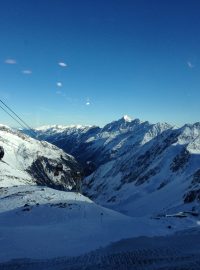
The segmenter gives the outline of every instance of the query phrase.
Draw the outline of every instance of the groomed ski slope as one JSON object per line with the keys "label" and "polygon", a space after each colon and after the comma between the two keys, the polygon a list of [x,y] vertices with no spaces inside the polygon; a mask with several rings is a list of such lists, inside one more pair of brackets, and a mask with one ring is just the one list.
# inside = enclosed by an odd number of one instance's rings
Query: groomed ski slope
{"label": "groomed ski slope", "polygon": [[60,191],[44,187],[24,185],[25,186],[3,187],[0,190],[0,262],[5,262],[16,258],[48,259],[66,256],[77,256],[104,246],[121,239],[140,236],[146,236],[165,235],[180,230],[182,226],[196,226],[196,220],[190,219],[186,219],[183,221],[177,221],[173,225],[173,229],[169,230],[166,225],[174,222],[172,219],[168,220],[158,220],[146,218],[134,218],[126,216],[114,211],[98,206],[89,199],[77,193]]}

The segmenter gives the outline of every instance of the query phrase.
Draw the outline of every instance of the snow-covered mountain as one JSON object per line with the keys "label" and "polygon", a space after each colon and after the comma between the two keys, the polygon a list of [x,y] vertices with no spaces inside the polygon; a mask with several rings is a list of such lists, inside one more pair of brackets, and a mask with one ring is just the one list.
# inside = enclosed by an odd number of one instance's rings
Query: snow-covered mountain
{"label": "snow-covered mountain", "polygon": [[[142,141],[146,142],[159,134],[166,129],[172,128],[172,126],[166,123],[162,124],[159,123],[155,125],[148,122],[143,122],[138,119],[132,120],[127,116],[125,116],[118,120],[108,124],[102,128],[95,126],[48,126],[44,126],[35,130],[38,138],[45,140],[56,145],[68,153],[72,154],[83,166],[86,170],[86,174],[94,170],[102,164],[124,154],[124,153],[129,150],[129,146],[138,147]],[[23,131],[25,132],[29,134],[29,131]]]}
{"label": "snow-covered mountain", "polygon": [[[55,146],[43,141],[42,142],[34,139],[20,132],[14,130],[6,126],[0,125],[0,145],[4,147],[5,153],[4,157],[0,164],[0,187],[24,184],[34,184],[45,185],[61,189],[71,189],[75,184],[76,175],[77,171],[80,171],[80,167],[74,158]],[[57,175],[55,175],[56,168],[58,164],[63,164],[63,170]]]}
{"label": "snow-covered mountain", "polygon": [[[38,129],[38,137],[51,138],[53,143],[63,143],[63,149],[68,146],[93,173],[86,177],[84,181],[84,192],[101,205],[96,204],[90,199],[78,193],[64,191],[50,188],[71,189],[76,183],[77,171],[81,169],[75,159],[56,146],[43,141],[39,141],[5,126],[0,126],[0,144],[5,150],[5,155],[0,164],[0,240],[1,244],[0,261],[0,269],[15,269],[30,262],[31,269],[51,269],[43,265],[43,260],[53,259],[46,264],[53,263],[53,269],[59,261],[75,260],[69,256],[77,256],[86,253],[120,240],[133,237],[131,244],[136,241],[146,247],[144,243],[144,237],[150,237],[146,241],[154,242],[156,236],[173,235],[185,229],[197,230],[199,226],[199,199],[200,171],[199,144],[200,124],[186,125],[181,128],[175,128],[167,124],[151,124],[137,119],[132,121],[127,116],[119,120],[107,125],[103,128],[93,127],[63,127],[57,126]],[[55,167],[62,162],[63,170],[55,177]],[[34,267],[35,259],[39,260],[38,264],[42,268]],[[123,249],[121,242],[117,242],[116,246]],[[75,269],[72,262],[67,269]],[[91,255],[97,253],[91,253],[86,256],[90,261]],[[155,244],[152,248],[160,251]],[[65,263],[61,265],[62,269],[66,268]]]}
{"label": "snow-covered mountain", "polygon": [[111,207],[135,216],[139,216],[157,214],[164,214],[176,211],[190,210],[198,204],[200,200],[200,150],[199,146],[200,132],[200,123],[192,125],[187,125],[178,129],[167,129],[152,139],[142,143],[138,149],[131,148],[123,155],[102,165],[92,174],[85,179],[85,192],[92,198],[98,202]]}
{"label": "snow-covered mountain", "polygon": [[[45,259],[66,256],[78,255],[111,243],[124,238],[144,235],[148,236],[159,235],[164,235],[169,233],[166,225],[163,221],[159,222],[145,218],[135,219],[97,205],[87,198],[78,193],[62,191],[48,187],[53,187],[61,189],[70,189],[75,185],[76,177],[76,173],[79,168],[78,164],[72,156],[68,155],[58,148],[46,142],[33,139],[28,136],[4,126],[0,126],[0,145],[5,149],[5,155],[0,163],[0,239],[1,243],[0,264],[4,261],[20,258]],[[55,168],[58,163],[63,165],[63,170],[58,176],[54,176]],[[194,220],[190,220],[190,226],[194,224]],[[127,230],[120,230],[126,226]],[[171,233],[177,230],[175,227]],[[131,229],[135,226],[135,230]]]}
{"label": "snow-covered mountain", "polygon": [[[74,156],[75,155],[77,160],[85,167],[86,167],[87,160],[91,158],[90,143],[86,141],[92,137],[98,134],[98,133],[101,129],[99,127],[93,126],[83,126],[79,125],[75,126],[66,126],[55,125],[51,126],[44,126],[39,128],[35,130],[36,135],[37,133],[37,138],[48,141],[49,142],[64,150],[65,152],[69,153]],[[22,131],[31,136],[33,134],[29,132],[29,130]],[[83,154],[84,151],[84,156]]]}
{"label": "snow-covered mountain", "polygon": [[196,205],[200,200],[200,123],[196,123],[192,125],[186,125],[180,128],[172,126],[166,123],[162,123],[152,124],[148,122],[143,122],[138,119],[132,120],[127,116],[108,124],[104,128],[95,127],[59,127],[38,128],[37,131],[39,137],[51,142],[74,155],[87,169],[86,173],[90,175],[84,179],[84,190],[85,194],[100,204],[116,209],[128,214],[139,216],[149,214],[169,213],[177,210],[190,209]]}

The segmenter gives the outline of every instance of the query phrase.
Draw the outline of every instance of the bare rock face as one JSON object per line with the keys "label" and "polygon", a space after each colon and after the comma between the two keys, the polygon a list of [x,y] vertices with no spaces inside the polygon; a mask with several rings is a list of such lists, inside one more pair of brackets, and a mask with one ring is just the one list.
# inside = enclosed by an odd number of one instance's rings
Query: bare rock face
{"label": "bare rock face", "polygon": [[199,203],[199,193],[200,171],[198,167],[200,163],[200,153],[198,146],[197,134],[200,134],[200,129],[195,126],[185,126],[181,128],[168,128],[162,131],[150,139],[146,140],[150,132],[144,133],[143,138],[138,144],[131,144],[130,137],[125,141],[127,142],[120,147],[129,149],[129,151],[117,150],[122,154],[101,165],[89,176],[84,181],[84,190],[87,196],[91,196],[97,202],[115,209],[119,209],[124,212],[135,215],[142,215],[138,209],[145,209],[149,213],[163,211],[162,209],[172,209],[174,204],[180,206],[186,203]]}
{"label": "bare rock face", "polygon": [[186,194],[185,194],[184,198],[184,202],[186,203],[190,203],[196,200],[198,202],[200,202],[200,189],[196,189],[198,190],[191,190]]}
{"label": "bare rock face", "polygon": [[173,172],[176,172],[184,168],[184,166],[188,163],[190,156],[190,154],[188,150],[187,149],[183,149],[173,160],[173,161],[170,167]]}
{"label": "bare rock face", "polygon": [[194,173],[193,177],[192,182],[192,184],[200,184],[200,169],[199,169]]}

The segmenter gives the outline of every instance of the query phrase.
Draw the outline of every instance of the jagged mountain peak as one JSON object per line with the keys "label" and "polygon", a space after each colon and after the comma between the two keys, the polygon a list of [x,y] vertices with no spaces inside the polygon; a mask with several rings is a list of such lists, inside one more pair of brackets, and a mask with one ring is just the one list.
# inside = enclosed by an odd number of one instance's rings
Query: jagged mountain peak
{"label": "jagged mountain peak", "polygon": [[179,129],[180,133],[179,138],[179,143],[182,144],[186,144],[190,143],[196,139],[196,138],[200,136],[200,122],[196,122],[198,123],[190,124],[186,124],[182,127]]}
{"label": "jagged mountain peak", "polygon": [[133,118],[127,115],[125,115],[118,120],[111,122],[112,123],[117,122],[121,122],[129,124],[140,124],[144,121],[142,121],[138,118]]}
{"label": "jagged mountain peak", "polygon": [[132,128],[134,126],[139,125],[143,122],[139,119],[133,119],[133,120],[128,116],[126,115],[124,116],[118,120],[114,121],[113,121],[110,123],[109,123],[103,127],[102,132],[106,131],[107,132],[113,132],[122,130]]}
{"label": "jagged mountain peak", "polygon": [[124,121],[129,122],[133,121],[132,120],[132,118],[127,115],[124,115],[123,117]]}
{"label": "jagged mountain peak", "polygon": [[160,132],[162,132],[169,129],[173,129],[175,127],[170,124],[166,122],[159,122],[155,124],[153,124],[153,128]]}
{"label": "jagged mountain peak", "polygon": [[169,128],[173,128],[174,126],[166,122],[157,122],[155,125],[159,127],[162,127],[167,128],[165,127]]}
{"label": "jagged mountain peak", "polygon": [[[90,175],[85,180],[85,192],[98,202],[107,205],[114,205],[122,210],[138,213],[137,207],[131,204],[133,198],[135,205],[143,201],[146,196],[150,202],[145,204],[147,206],[157,202],[158,197],[165,193],[165,187],[173,192],[178,199],[180,204],[182,204],[193,178],[199,168],[200,152],[200,124],[198,123],[181,127],[176,127],[164,122],[159,122],[155,124],[135,119],[126,121],[126,116],[106,125],[102,128],[90,129],[86,132],[82,130],[69,129],[66,133],[51,133],[41,132],[41,137],[65,150],[73,155],[82,163],[86,170],[85,175]],[[163,206],[168,207],[167,197]],[[194,201],[199,193],[195,191]],[[153,208],[156,212],[160,209],[158,205],[158,208]],[[151,213],[152,209],[147,207]],[[176,187],[179,186],[176,194]],[[124,205],[122,208],[121,201]]]}
{"label": "jagged mountain peak", "polygon": [[197,123],[189,124],[188,123],[183,126],[182,129],[187,129],[188,128],[192,130],[196,130],[194,129],[199,130],[200,130],[200,122],[195,122]]}

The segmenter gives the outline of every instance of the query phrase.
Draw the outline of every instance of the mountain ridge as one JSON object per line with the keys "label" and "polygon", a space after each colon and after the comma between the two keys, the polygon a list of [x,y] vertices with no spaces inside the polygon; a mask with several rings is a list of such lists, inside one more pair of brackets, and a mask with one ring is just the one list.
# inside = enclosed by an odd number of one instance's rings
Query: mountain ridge
{"label": "mountain ridge", "polygon": [[[85,194],[100,204],[120,211],[132,215],[138,215],[140,211],[135,208],[146,207],[148,214],[158,214],[163,211],[163,207],[170,212],[176,206],[177,210],[185,209],[185,203],[189,202],[195,206],[200,197],[200,190],[198,174],[200,170],[200,123],[186,124],[181,127],[173,126],[167,123],[158,123],[154,124],[136,119],[126,121],[126,118],[123,117],[118,120],[112,122],[106,125],[102,128],[96,127],[90,127],[85,130],[75,129],[68,129],[63,132],[57,132],[56,135],[40,130],[38,136],[55,144],[59,147],[75,156],[85,169],[86,175],[84,182],[83,189]],[[154,205],[161,200],[161,193],[165,198],[165,193],[171,192],[176,199],[170,198],[168,203],[166,198],[164,204],[160,202],[161,208]],[[148,208],[149,199],[145,199],[150,197],[153,204],[152,209]],[[193,178],[196,179],[194,184]],[[142,202],[146,202],[146,206]]]}
{"label": "mountain ridge", "polygon": [[[7,186],[15,184],[37,184],[50,186],[55,188],[64,189],[72,188],[75,184],[74,180],[76,172],[82,170],[74,158],[55,146],[43,141],[39,141],[11,128],[7,126],[1,125],[0,128],[0,145],[3,146],[5,153],[4,157],[0,164],[1,175],[0,178],[0,186]],[[55,175],[56,165],[62,163],[63,169],[58,176]]]}

